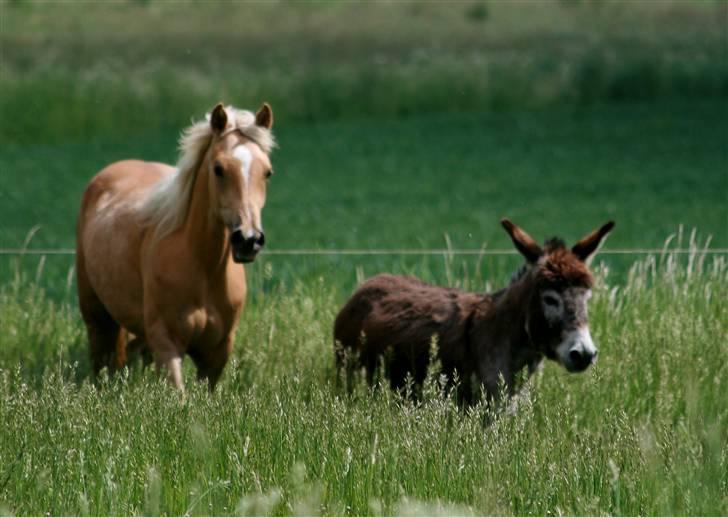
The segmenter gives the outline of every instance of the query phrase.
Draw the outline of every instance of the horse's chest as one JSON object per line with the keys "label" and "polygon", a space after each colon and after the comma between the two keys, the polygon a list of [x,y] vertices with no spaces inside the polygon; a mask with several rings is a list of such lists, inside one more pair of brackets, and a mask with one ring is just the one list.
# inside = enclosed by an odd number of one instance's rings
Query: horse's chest
{"label": "horse's chest", "polygon": [[214,345],[220,343],[227,335],[230,331],[232,327],[231,317],[214,306],[205,306],[190,310],[186,316],[184,323],[185,330],[189,337],[190,344],[192,347]]}

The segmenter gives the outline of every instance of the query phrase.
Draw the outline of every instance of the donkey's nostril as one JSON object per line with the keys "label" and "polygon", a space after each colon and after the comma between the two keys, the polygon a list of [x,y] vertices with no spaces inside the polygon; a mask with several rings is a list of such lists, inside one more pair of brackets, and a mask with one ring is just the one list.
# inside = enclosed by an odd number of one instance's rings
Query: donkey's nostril
{"label": "donkey's nostril", "polygon": [[580,352],[576,350],[571,350],[569,353],[569,359],[575,364],[579,364],[581,361],[583,356],[582,356],[581,352]]}
{"label": "donkey's nostril", "polygon": [[593,362],[595,356],[596,355],[582,350],[574,349],[569,352],[568,357],[569,361],[571,364],[571,371],[581,371],[585,369]]}

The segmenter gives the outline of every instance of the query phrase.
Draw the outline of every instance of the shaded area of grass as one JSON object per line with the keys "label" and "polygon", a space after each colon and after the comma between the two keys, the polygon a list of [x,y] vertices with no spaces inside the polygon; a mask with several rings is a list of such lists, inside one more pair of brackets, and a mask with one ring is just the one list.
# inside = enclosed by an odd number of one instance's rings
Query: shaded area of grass
{"label": "shaded area of grass", "polygon": [[[728,213],[728,158],[723,136],[728,132],[726,109],[721,102],[603,106],[530,112],[432,115],[399,120],[340,121],[314,124],[281,124],[276,131],[282,147],[272,155],[277,174],[272,178],[263,215],[269,249],[392,248],[445,248],[447,235],[453,248],[512,248],[497,220],[507,215],[541,240],[558,234],[571,243],[609,218],[619,224],[605,247],[658,247],[681,226],[698,229],[702,238],[713,235],[712,247],[728,247],[725,223]],[[76,215],[82,190],[92,175],[109,162],[130,157],[173,162],[178,128],[131,138],[8,147],[0,151],[0,218],[3,222],[0,247],[21,247],[31,227],[41,225],[29,246],[74,248]],[[441,283],[443,257],[280,257],[263,255],[251,268],[251,278],[263,277],[267,268],[272,282],[335,276],[345,285],[353,286],[358,268],[365,277],[380,271],[430,270]],[[464,257],[461,262],[490,282],[506,277],[517,265],[517,259]],[[40,280],[55,293],[64,293],[71,257],[47,257]],[[634,258],[604,257],[612,268],[624,272]],[[24,272],[33,279],[39,263],[37,256],[22,259]],[[0,278],[11,278],[14,270],[8,257],[0,257]]]}
{"label": "shaded area of grass", "polygon": [[569,375],[551,363],[534,381],[530,398],[513,416],[503,417],[483,428],[483,407],[464,413],[430,384],[419,407],[382,389],[372,394],[362,387],[349,397],[336,390],[329,328],[343,293],[326,281],[301,283],[257,299],[244,315],[233,361],[218,392],[211,396],[193,382],[185,400],[149,373],[136,368],[96,389],[83,380],[88,370],[78,316],[64,306],[55,305],[26,284],[0,293],[0,419],[5,423],[0,429],[0,505],[19,513],[173,513],[214,514],[238,512],[252,514],[351,513],[364,514],[450,511],[484,513],[684,513],[718,516],[726,512],[728,413],[723,383],[728,363],[725,330],[728,320],[728,269],[724,258],[711,259],[698,253],[682,258],[669,254],[635,263],[626,283],[613,284],[603,271],[591,306],[591,329],[601,349],[599,364],[583,375]]}

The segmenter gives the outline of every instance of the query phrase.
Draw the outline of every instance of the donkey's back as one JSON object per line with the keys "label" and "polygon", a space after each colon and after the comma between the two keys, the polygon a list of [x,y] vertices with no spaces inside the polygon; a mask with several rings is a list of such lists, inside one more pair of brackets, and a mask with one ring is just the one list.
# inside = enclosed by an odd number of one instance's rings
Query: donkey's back
{"label": "donkey's back", "polygon": [[482,300],[481,296],[453,289],[429,285],[415,278],[382,274],[365,281],[341,310],[336,319],[334,327],[334,337],[337,344],[337,363],[339,367],[346,365],[350,368],[365,368],[370,383],[374,371],[381,361],[393,387],[402,387],[409,372],[416,383],[421,383],[425,378],[430,356],[430,348],[433,337],[437,339],[438,353],[445,374],[457,370],[461,376],[468,376],[474,367],[468,359],[467,341],[470,330],[470,319],[475,305]]}

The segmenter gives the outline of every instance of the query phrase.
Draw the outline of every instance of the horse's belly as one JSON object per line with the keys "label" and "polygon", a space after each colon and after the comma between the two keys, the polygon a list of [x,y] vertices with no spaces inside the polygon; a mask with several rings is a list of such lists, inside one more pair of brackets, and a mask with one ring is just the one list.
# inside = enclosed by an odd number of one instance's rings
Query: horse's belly
{"label": "horse's belly", "polygon": [[139,251],[142,238],[141,231],[133,219],[133,210],[128,207],[107,207],[101,209],[88,220],[84,230],[83,247],[86,273],[94,290],[106,309],[117,322],[137,335],[143,335],[143,287],[139,262]]}

